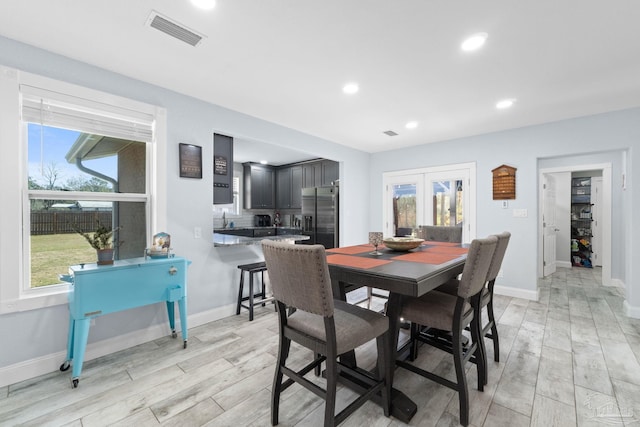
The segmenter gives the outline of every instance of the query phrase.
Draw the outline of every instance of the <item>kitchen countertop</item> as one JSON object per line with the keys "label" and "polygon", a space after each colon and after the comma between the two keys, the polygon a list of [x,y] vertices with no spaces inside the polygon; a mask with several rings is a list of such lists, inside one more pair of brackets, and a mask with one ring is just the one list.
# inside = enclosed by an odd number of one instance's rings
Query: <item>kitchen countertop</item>
{"label": "kitchen countertop", "polygon": [[311,236],[294,234],[286,235],[278,235],[259,237],[246,237],[234,235],[217,233],[213,232],[213,242],[215,247],[235,246],[242,245],[257,245],[263,240],[286,241],[290,240],[295,241],[306,240],[310,239]]}
{"label": "kitchen countertop", "polygon": [[291,230],[302,231],[302,228],[298,227],[286,226],[276,226],[273,225],[269,226],[236,226],[232,228],[231,227],[221,228],[215,228],[214,233],[218,231],[225,231],[230,232],[236,230],[244,230],[267,229],[280,229]]}

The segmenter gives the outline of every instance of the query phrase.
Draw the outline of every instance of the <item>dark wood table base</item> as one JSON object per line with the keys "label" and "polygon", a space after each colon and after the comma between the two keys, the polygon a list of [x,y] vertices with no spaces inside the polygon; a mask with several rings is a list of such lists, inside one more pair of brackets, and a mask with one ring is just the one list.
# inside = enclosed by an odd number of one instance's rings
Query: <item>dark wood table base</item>
{"label": "dark wood table base", "polygon": [[[392,388],[391,395],[391,415],[397,419],[408,424],[417,411],[417,405],[406,395],[398,389]],[[362,378],[354,377],[345,372],[340,372],[340,382],[357,392],[362,393],[371,386],[364,382],[363,383]],[[378,392],[372,399],[376,403],[382,405],[381,396]],[[354,368],[357,370],[360,368]]]}

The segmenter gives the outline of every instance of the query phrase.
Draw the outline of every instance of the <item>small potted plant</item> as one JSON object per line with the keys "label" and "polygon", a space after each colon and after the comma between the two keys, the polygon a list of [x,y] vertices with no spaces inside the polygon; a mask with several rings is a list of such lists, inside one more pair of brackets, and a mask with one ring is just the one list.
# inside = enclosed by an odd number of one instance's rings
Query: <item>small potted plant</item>
{"label": "small potted plant", "polygon": [[[113,234],[117,231],[121,229],[121,226],[114,229],[107,228],[97,220],[97,225],[95,231],[92,233],[88,233],[83,231],[76,225],[73,227],[76,232],[85,238],[90,245],[97,251],[98,265],[108,265],[113,264],[113,253],[114,249]],[[118,242],[118,244],[122,244],[122,242]]]}

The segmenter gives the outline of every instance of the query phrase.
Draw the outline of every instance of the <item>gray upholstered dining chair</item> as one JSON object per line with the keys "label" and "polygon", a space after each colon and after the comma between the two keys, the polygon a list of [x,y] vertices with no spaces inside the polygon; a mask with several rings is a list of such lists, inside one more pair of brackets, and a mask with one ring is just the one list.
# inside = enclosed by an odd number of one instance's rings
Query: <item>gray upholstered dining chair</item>
{"label": "gray upholstered dining chair", "polygon": [[[491,339],[493,343],[494,351],[494,360],[499,363],[499,337],[493,309],[493,303],[494,287],[496,279],[500,271],[511,235],[512,234],[506,231],[494,236],[498,239],[498,241],[487,276],[487,283],[483,290],[480,302],[480,309],[486,308],[487,312],[487,322],[483,324],[482,315],[481,311],[474,320],[478,325],[481,336]],[[435,290],[445,292],[452,295],[456,295],[459,284],[459,279],[453,279]],[[485,356],[483,359],[486,364],[487,360]]]}
{"label": "gray upholstered dining chair", "polygon": [[[499,363],[499,340],[497,326],[494,315],[493,305],[494,287],[496,279],[500,271],[511,235],[511,232],[505,232],[495,235],[498,239],[498,244],[496,248],[495,254],[491,264],[487,279],[487,285],[486,289],[483,293],[481,300],[481,307],[487,307],[487,312],[488,322],[482,326],[481,332],[483,336],[492,339],[494,347],[494,360]],[[480,322],[480,318],[477,320]]]}
{"label": "gray upholstered dining chair", "polygon": [[[397,365],[455,390],[459,394],[460,423],[465,426],[469,424],[469,401],[465,369],[465,363],[473,356],[481,362],[476,364],[478,377],[477,388],[482,392],[485,382],[486,364],[482,362],[484,356],[483,341],[473,319],[480,310],[480,300],[494,252],[497,245],[497,237],[491,236],[485,239],[476,239],[471,242],[467,258],[459,284],[456,296],[434,290],[419,297],[407,297],[402,301],[401,316],[412,324],[412,335],[411,339],[412,353],[420,341],[442,348],[422,332],[422,325],[451,333],[451,346],[456,374],[456,382],[453,382],[406,361],[396,360]],[[471,326],[472,344],[463,347],[463,332],[466,326]]]}
{"label": "gray upholstered dining chair", "polygon": [[[262,246],[273,293],[277,306],[279,322],[279,344],[278,359],[272,388],[271,417],[272,426],[279,423],[279,405],[281,393],[295,381],[325,400],[324,426],[332,426],[339,424],[369,399],[379,392],[385,416],[389,416],[390,410],[391,370],[389,353],[391,349],[388,318],[380,314],[333,298],[330,275],[326,259],[325,248],[321,245],[294,245],[286,243],[264,240]],[[360,369],[353,369],[339,363],[338,357],[374,339],[377,339],[377,372],[375,376]],[[335,412],[337,380],[340,372],[346,372],[372,385],[336,416]],[[292,341],[312,350],[315,359],[297,372],[286,365]],[[324,362],[326,366],[326,390],[303,377]],[[285,375],[288,379],[283,381]]]}
{"label": "gray upholstered dining chair", "polygon": [[462,226],[426,226],[419,226],[417,234],[419,238],[429,241],[451,242],[462,243]]}

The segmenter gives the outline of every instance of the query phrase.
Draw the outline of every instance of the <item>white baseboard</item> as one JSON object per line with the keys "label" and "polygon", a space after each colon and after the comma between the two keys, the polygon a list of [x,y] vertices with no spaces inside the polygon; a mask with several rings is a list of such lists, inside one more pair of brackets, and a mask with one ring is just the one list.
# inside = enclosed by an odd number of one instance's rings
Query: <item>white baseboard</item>
{"label": "white baseboard", "polygon": [[571,268],[572,266],[571,262],[567,261],[556,261],[556,266],[562,268]]}
{"label": "white baseboard", "polygon": [[624,289],[625,289],[625,284],[622,280],[618,279],[611,279],[610,283],[606,284],[603,285],[607,286],[611,286],[618,287]]}
{"label": "white baseboard", "polygon": [[[97,342],[88,344],[84,360],[87,361],[166,336],[170,332],[167,324],[158,324],[147,328]],[[66,359],[66,351],[54,353],[0,368],[0,387],[6,386],[49,373],[57,371]],[[236,303],[220,307],[193,315],[188,317],[189,328],[193,328],[210,322],[235,315]],[[176,331],[182,331],[178,316],[176,316]],[[70,371],[66,371],[70,378]]]}
{"label": "white baseboard", "polygon": [[494,286],[494,293],[500,295],[525,299],[534,301],[538,301],[539,297],[539,292],[537,289],[534,291],[502,286]]}
{"label": "white baseboard", "polygon": [[626,299],[623,303],[623,307],[627,316],[631,318],[638,319],[640,319],[640,306],[630,306],[627,301]]}

